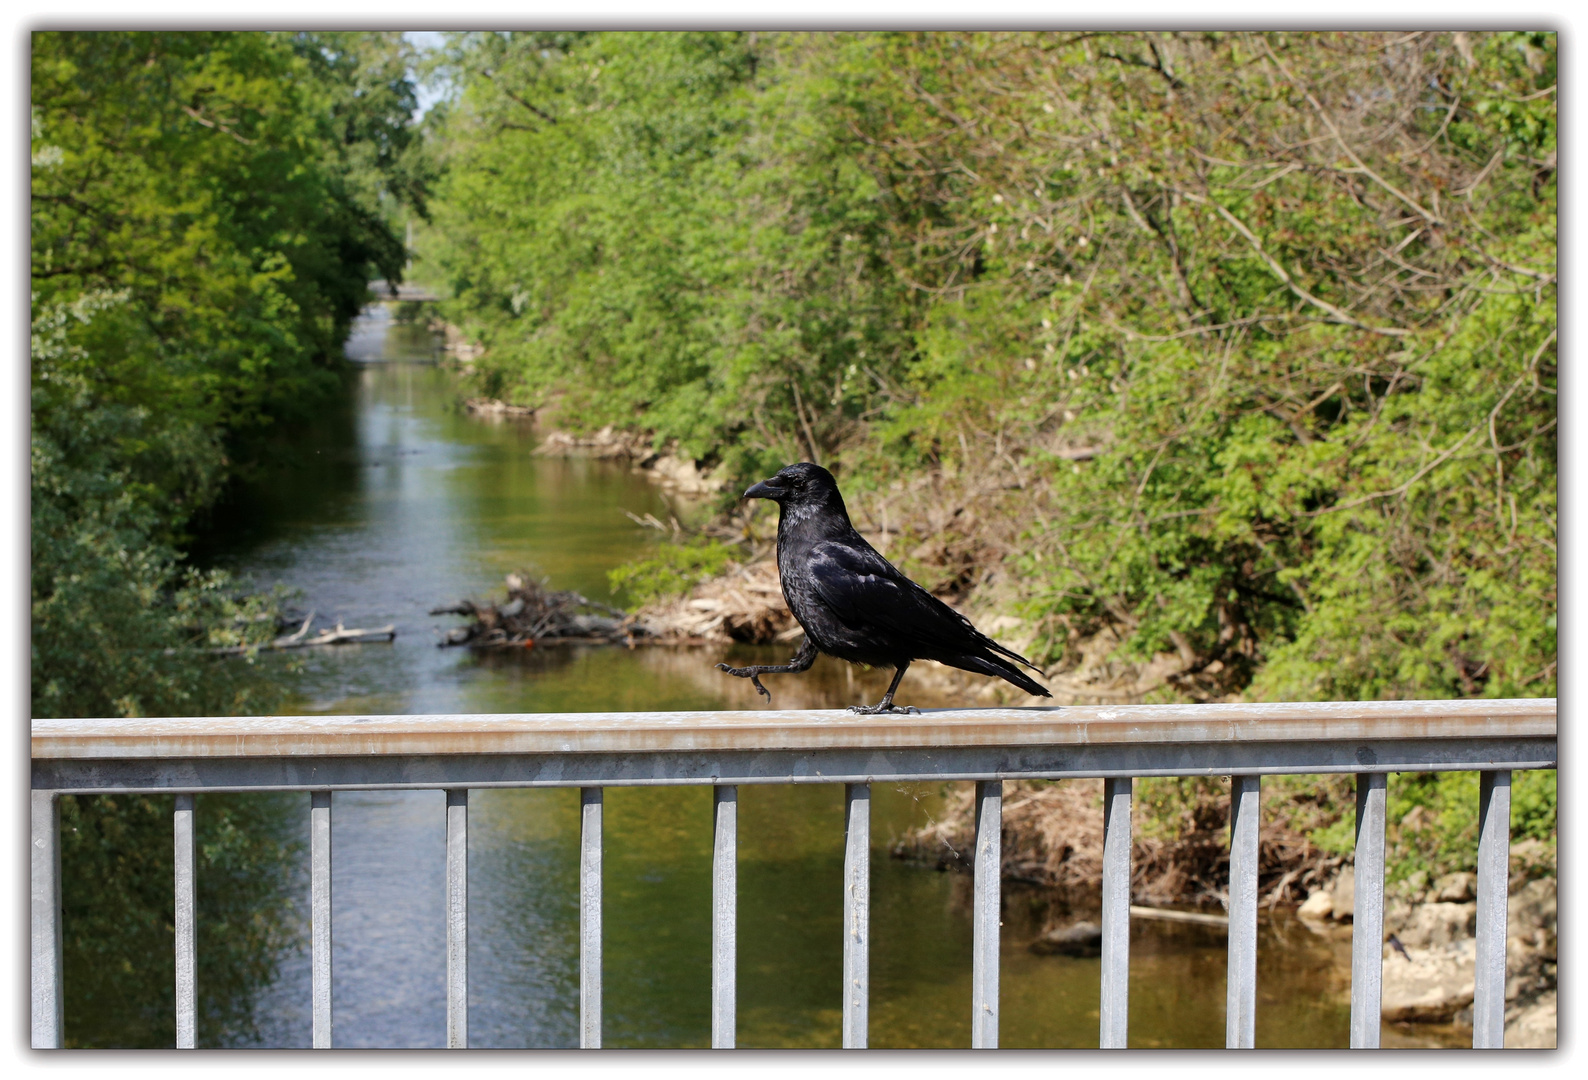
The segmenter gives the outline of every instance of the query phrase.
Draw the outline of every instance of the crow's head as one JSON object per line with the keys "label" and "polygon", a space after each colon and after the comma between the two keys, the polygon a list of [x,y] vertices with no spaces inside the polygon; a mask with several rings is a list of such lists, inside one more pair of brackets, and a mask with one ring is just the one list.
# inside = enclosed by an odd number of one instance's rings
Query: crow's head
{"label": "crow's head", "polygon": [[744,498],[765,498],[787,507],[817,506],[836,502],[840,508],[842,503],[834,476],[824,468],[813,463],[799,462],[785,467],[773,476],[750,487],[744,494]]}

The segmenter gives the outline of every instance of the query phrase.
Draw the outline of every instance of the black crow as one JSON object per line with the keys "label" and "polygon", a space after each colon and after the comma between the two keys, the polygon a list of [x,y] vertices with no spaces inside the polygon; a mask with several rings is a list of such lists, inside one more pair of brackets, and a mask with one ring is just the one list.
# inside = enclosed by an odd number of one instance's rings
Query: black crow
{"label": "black crow", "polygon": [[1018,669],[1016,663],[1038,670],[1030,662],[976,630],[970,621],[900,573],[853,528],[833,475],[818,465],[802,462],[785,467],[774,476],[747,489],[745,498],[767,498],[779,504],[777,558],[784,599],[807,636],[798,654],[786,665],[764,665],[736,668],[721,663],[716,666],[734,676],[750,678],[759,693],[771,699],[758,677],[765,673],[800,673],[811,667],[818,652],[868,666],[893,666],[897,671],[880,705],[850,707],[850,711],[865,714],[919,711],[893,705],[893,697],[911,661],[926,658],[961,669],[1002,678],[1035,696],[1050,697],[1051,693]]}

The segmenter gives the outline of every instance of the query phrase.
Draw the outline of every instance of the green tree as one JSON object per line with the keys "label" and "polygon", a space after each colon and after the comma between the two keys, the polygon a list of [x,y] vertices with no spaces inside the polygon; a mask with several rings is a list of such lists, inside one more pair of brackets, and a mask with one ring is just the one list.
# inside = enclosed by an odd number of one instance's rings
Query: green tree
{"label": "green tree", "polygon": [[1042,659],[1063,665],[1072,641],[1109,631],[1125,656],[1179,655],[1173,695],[1341,697],[1550,694],[1555,686],[1555,36],[1540,34],[1239,33],[458,36],[449,59],[461,93],[437,131],[452,169],[439,200],[429,271],[454,295],[448,312],[488,346],[475,371],[487,393],[554,407],[560,423],[644,429],[745,480],[801,456],[839,467],[863,509],[933,476],[899,516],[911,540],[964,551],[938,578],[949,588],[1001,568],[1037,627]]}
{"label": "green tree", "polygon": [[[196,572],[181,557],[192,523],[237,470],[260,458],[272,425],[308,417],[340,383],[342,341],[375,273],[398,280],[406,255],[394,229],[400,201],[421,207],[428,165],[410,127],[414,96],[397,35],[157,32],[38,32],[32,38],[32,690],[33,716],[203,715],[270,711],[282,690],[245,656],[216,655],[275,633],[273,598],[241,596],[222,574]],[[144,798],[66,799],[63,838],[67,1036],[74,1045],[170,1045],[170,979],[146,960],[172,955],[170,803]],[[268,801],[207,797],[200,819],[201,982],[205,989],[201,1038],[247,1038],[250,991],[266,979],[285,928],[288,839]]]}
{"label": "green tree", "polygon": [[[488,347],[473,369],[485,393],[548,407],[551,423],[642,430],[728,473],[723,509],[742,485],[793,459],[814,459],[840,472],[852,514],[919,580],[960,597],[981,584],[1026,618],[1032,653],[1062,676],[1098,641],[1126,664],[1168,655],[1175,670],[1154,698],[1334,699],[1553,695],[1557,684],[1557,307],[1556,36],[1548,33],[1079,33],[459,35],[447,60],[459,93],[434,130],[450,172],[439,193],[425,272],[452,297],[447,315]],[[1398,780],[1394,804],[1419,822],[1396,833],[1397,873],[1462,866],[1471,858],[1470,779],[1464,775]],[[1328,784],[1316,798],[1288,791],[1274,806],[1333,851],[1348,833],[1350,799]],[[647,594],[675,591],[710,569],[709,548],[684,545],[615,573]],[[1554,773],[1519,781],[1517,830],[1542,840],[1554,834]],[[1165,783],[1157,825],[1211,805],[1198,787]]]}

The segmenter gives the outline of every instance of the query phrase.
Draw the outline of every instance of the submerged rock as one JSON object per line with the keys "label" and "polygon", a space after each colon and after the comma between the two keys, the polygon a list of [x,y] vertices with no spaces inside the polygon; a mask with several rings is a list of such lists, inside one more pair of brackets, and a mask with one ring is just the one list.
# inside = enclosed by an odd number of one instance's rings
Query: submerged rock
{"label": "submerged rock", "polygon": [[1100,927],[1088,921],[1081,921],[1066,927],[1050,930],[1029,945],[1030,951],[1043,955],[1064,955],[1076,957],[1095,957],[1100,955],[1102,933]]}

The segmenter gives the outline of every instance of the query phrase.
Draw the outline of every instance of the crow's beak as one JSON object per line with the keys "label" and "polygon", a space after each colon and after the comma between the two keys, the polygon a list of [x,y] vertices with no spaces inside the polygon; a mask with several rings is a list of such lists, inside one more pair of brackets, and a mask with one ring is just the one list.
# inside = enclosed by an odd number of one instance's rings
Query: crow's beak
{"label": "crow's beak", "polygon": [[744,498],[749,499],[757,498],[768,499],[774,499],[779,494],[779,490],[771,486],[768,481],[762,481],[753,485],[744,492]]}

